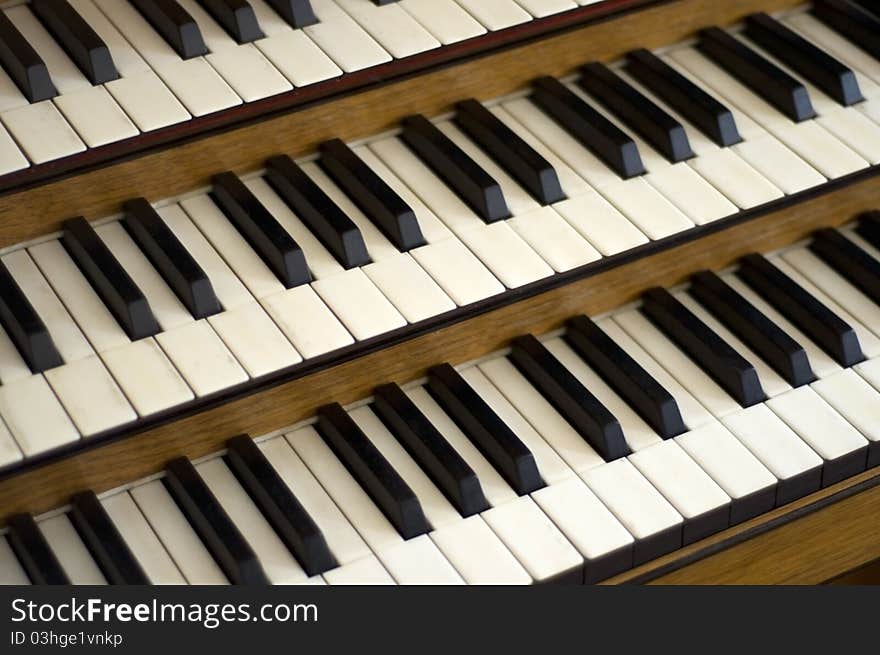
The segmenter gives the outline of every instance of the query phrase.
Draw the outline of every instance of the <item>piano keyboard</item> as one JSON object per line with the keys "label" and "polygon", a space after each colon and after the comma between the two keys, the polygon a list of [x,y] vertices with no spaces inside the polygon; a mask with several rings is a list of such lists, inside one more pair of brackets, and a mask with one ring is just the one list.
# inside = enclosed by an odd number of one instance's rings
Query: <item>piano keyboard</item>
{"label": "piano keyboard", "polygon": [[478,0],[404,0],[380,5],[372,0],[250,0],[246,2],[187,0],[34,0],[30,3],[14,2],[0,11],[0,34],[8,48],[0,59],[0,176],[213,113],[407,57],[592,3],[598,0]]}
{"label": "piano keyboard", "polygon": [[[868,169],[880,162],[880,118],[877,114],[880,64],[807,13],[796,13],[777,22],[765,17],[748,22],[745,33],[706,32],[698,44],[673,46],[659,56],[640,50],[611,68],[591,63],[573,80],[539,79],[530,92],[490,103],[462,102],[453,117],[405,119],[402,129],[350,146],[335,140],[322,145],[320,156],[295,162],[282,155],[270,159],[264,172],[241,178],[229,172],[215,176],[212,189],[153,207],[141,198],[127,202],[124,216],[91,225],[79,218],[67,221],[63,235],[0,255],[3,306],[0,315],[0,416],[3,420],[1,466],[8,466],[132,425],[137,420],[211,398],[315,358],[498,298],[505,292],[553,281],[655,242],[699,233],[699,228]],[[827,49],[822,66],[795,62],[798,72],[824,86],[798,81],[770,59],[783,37],[816,54],[800,33]],[[788,85],[809,117],[794,121],[783,97],[762,99],[754,71]],[[825,70],[848,67],[846,97],[835,101]],[[845,268],[829,273],[829,283],[860,298]],[[870,314],[862,318],[870,330],[880,324]],[[867,217],[862,223],[874,230],[878,219]]]}
{"label": "piano keyboard", "polygon": [[378,384],[373,397],[346,408],[333,404],[321,407],[316,418],[275,436],[233,438],[226,451],[195,462],[182,458],[170,461],[164,474],[99,497],[87,491],[74,495],[70,507],[37,518],[13,516],[0,540],[0,582],[71,583],[478,584],[598,581],[604,579],[845,479],[880,463],[880,224],[868,221],[841,230],[821,230],[812,240],[767,257],[755,254],[721,274],[699,272],[682,288],[649,290],[640,302],[596,318],[573,317],[562,332],[516,338],[510,348],[457,368],[444,363],[429,370],[428,378],[408,385]]}

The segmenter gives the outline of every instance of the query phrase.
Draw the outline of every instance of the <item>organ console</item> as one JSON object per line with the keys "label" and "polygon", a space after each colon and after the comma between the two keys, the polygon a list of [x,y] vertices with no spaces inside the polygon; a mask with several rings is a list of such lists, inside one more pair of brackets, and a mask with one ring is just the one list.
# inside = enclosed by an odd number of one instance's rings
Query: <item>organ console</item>
{"label": "organ console", "polygon": [[854,578],[880,556],[880,95],[880,14],[875,3],[844,0],[657,0],[29,0],[0,8],[0,582],[11,584],[243,584],[818,583]]}

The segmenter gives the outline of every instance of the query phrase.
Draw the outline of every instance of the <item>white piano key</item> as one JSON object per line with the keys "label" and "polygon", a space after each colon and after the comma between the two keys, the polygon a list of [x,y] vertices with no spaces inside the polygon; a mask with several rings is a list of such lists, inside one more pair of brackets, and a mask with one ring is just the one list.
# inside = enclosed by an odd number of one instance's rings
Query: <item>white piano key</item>
{"label": "white piano key", "polygon": [[595,396],[598,401],[619,421],[627,444],[634,451],[651,446],[661,441],[659,435],[621,398],[559,337],[544,342],[545,346],[556,359]]}
{"label": "white piano key", "polygon": [[780,128],[774,131],[777,137],[828,178],[833,179],[847,175],[869,167],[869,163],[822,126],[819,121],[805,121],[805,122]]}
{"label": "white piano key", "polygon": [[0,114],[8,110],[29,105],[29,101],[27,100],[11,77],[0,66]]}
{"label": "white piano key", "polygon": [[513,230],[504,222],[497,222],[492,224],[462,231],[458,236],[462,241],[498,278],[505,286],[512,289],[552,276],[555,271]]}
{"label": "white piano key", "polygon": [[409,253],[438,284],[459,307],[485,299],[503,292],[505,288],[481,261],[454,236],[413,250]]}
{"label": "white piano key", "polygon": [[30,378],[32,374],[30,369],[4,329],[0,327],[0,383],[7,385],[17,380]]}
{"label": "white piano key", "polygon": [[400,59],[439,47],[440,43],[436,38],[409,14],[395,3],[378,6],[370,0],[335,0],[335,2],[351,16],[380,44],[395,58]]}
{"label": "white piano key", "polygon": [[137,415],[100,359],[95,354],[85,358],[69,362],[45,372],[44,376],[66,410],[68,415],[82,436],[87,437],[135,421]]}
{"label": "white piano key", "polygon": [[57,107],[64,115],[88,147],[93,148],[139,135],[139,131],[108,91],[102,86],[84,88],[58,96],[54,101]]}
{"label": "white piano key", "polygon": [[485,34],[487,30],[453,0],[400,0],[399,6],[411,15],[441,43],[447,45]]}
{"label": "white piano key", "polygon": [[554,523],[547,517],[529,496],[524,496],[503,505],[494,507],[482,513],[482,517],[516,557],[535,582],[551,581],[555,578],[582,575],[583,558]]}
{"label": "white piano key", "polygon": [[3,256],[1,260],[44,323],[63,360],[67,362],[75,361],[93,354],[93,350],[84,336],[31,258],[26,250],[17,250]]}
{"label": "white piano key", "polygon": [[499,585],[530,584],[533,580],[509,550],[487,524],[481,516],[471,516],[431,532],[430,537],[468,585]]}
{"label": "white piano key", "polygon": [[[290,30],[259,40],[254,44],[273,65],[296,87],[301,87],[337,77],[342,75],[342,70],[315,43],[303,30]],[[268,32],[263,21],[259,21],[262,27]]]}
{"label": "white piano key", "polygon": [[396,584],[377,558],[373,554],[361,559],[343,565],[322,574],[328,585],[392,585]]}
{"label": "white piano key", "polygon": [[122,492],[101,500],[101,504],[132,553],[143,569],[152,584],[165,585],[179,585],[186,584],[186,580],[128,492]]}
{"label": "white piano key", "polygon": [[461,585],[465,582],[433,542],[428,535],[421,535],[411,539],[392,544],[377,553],[379,560],[395,580],[402,585]]}
{"label": "white piano key", "polygon": [[26,573],[19,562],[5,536],[0,535],[0,585],[30,585],[31,583]]}
{"label": "white piano key", "polygon": [[131,489],[130,494],[178,568],[190,584],[199,584],[226,585],[228,581],[215,561],[160,480],[156,480]]}
{"label": "white piano key", "polygon": [[72,585],[106,585],[107,581],[77,533],[74,527],[66,515],[62,514],[51,518],[40,521],[38,526]]}
{"label": "white piano key", "polygon": [[533,211],[517,215],[506,222],[545,261],[557,272],[567,271],[600,259],[600,253],[551,207],[542,207]]}
{"label": "white piano key", "polygon": [[260,305],[256,301],[250,304],[237,307],[209,317],[208,322],[241,366],[252,379],[300,362],[302,358]]}
{"label": "white piano key", "polygon": [[871,164],[875,165],[880,163],[880,126],[856,108],[837,108],[821,115],[815,121]]}
{"label": "white piano key", "polygon": [[874,358],[876,359],[867,360],[859,364],[854,367],[858,374],[866,380],[876,389],[880,392],[880,358]]}
{"label": "white piano key", "polygon": [[[319,19],[319,23],[303,28],[306,33],[344,72],[349,73],[381,64],[392,60],[392,56],[349,16],[340,10],[329,0],[323,0],[311,3]],[[322,11],[327,5],[332,5],[332,12]]]}
{"label": "white piano key", "polygon": [[22,452],[5,423],[0,418],[0,467],[15,463],[21,461],[23,457]]}
{"label": "white piano key", "polygon": [[0,125],[0,175],[4,175],[19,170],[25,169],[30,165],[27,159],[8,131]]}
{"label": "white piano key", "polygon": [[877,389],[873,387],[860,375],[859,366],[855,370],[849,369],[812,383],[812,388],[852,426],[856,428],[864,437],[873,442],[880,441],[880,396]]}
{"label": "white piano key", "polygon": [[512,0],[456,0],[459,4],[486,27],[489,31],[497,31],[533,20],[531,16]]}
{"label": "white piano key", "polygon": [[261,564],[266,575],[273,584],[294,584],[306,581],[307,575],[271,526],[245,490],[241,486],[222,458],[217,457],[197,465],[196,469],[204,482],[217,499],[231,520],[251,547]]}
{"label": "white piano key", "polygon": [[535,430],[529,423],[481,371],[479,366],[460,371],[461,376],[525,445],[533,455],[539,472],[546,483],[553,484],[574,475],[573,472],[553,449]]}
{"label": "white piano key", "polygon": [[139,415],[143,417],[191,400],[195,397],[189,387],[159,347],[154,339],[148,338],[106,351],[101,353],[101,358]]}
{"label": "white piano key", "polygon": [[361,537],[312,474],[284,437],[278,437],[259,444],[261,451],[321,531],[331,552],[339,564],[345,566],[371,557],[371,552]]}
{"label": "white piano key", "polygon": [[154,72],[148,71],[123,77],[107,83],[105,87],[139,130],[146,132],[184,122],[191,117],[188,111]]}
{"label": "white piano key", "polygon": [[361,269],[409,323],[415,323],[455,309],[456,305],[453,301],[409,253],[400,253],[396,257],[372,263]]}
{"label": "white piano key", "polygon": [[77,134],[51,101],[44,101],[7,110],[0,114],[0,119],[31,162],[39,164],[85,151],[86,147]]}
{"label": "white piano key", "polygon": [[248,380],[248,375],[206,320],[201,320],[157,334],[156,340],[188,384],[198,397],[205,396]]}
{"label": "white piano key", "polygon": [[506,357],[499,357],[479,364],[480,370],[535,429],[574,472],[581,472],[605,462],[587,442],[528,381]]}
{"label": "white piano key", "polygon": [[576,8],[577,4],[571,0],[516,0],[518,4],[528,11],[533,17],[540,18],[570,10]]}
{"label": "white piano key", "polygon": [[311,286],[339,319],[356,340],[364,340],[407,325],[406,320],[377,288],[361,269],[351,269],[337,275],[314,281]]}
{"label": "white piano key", "polygon": [[749,209],[775,200],[783,196],[783,192],[729,147],[700,155],[688,162],[690,166],[711,183],[741,209]]}
{"label": "white piano key", "polygon": [[740,405],[673,343],[669,340],[637,310],[627,310],[614,315],[615,322],[629,334],[632,338],[694,397],[700,404],[714,416],[719,418],[741,409]]}
{"label": "white piano key", "polygon": [[293,86],[254,44],[247,44],[233,48],[226,48],[206,55],[206,59],[244,102],[251,102],[291,90]]}
{"label": "white piano key", "polygon": [[694,167],[681,163],[648,172],[644,179],[667,198],[685,215],[697,225],[703,225],[737,213],[737,207],[726,196],[699,175]]}
{"label": "white piano key", "polygon": [[792,194],[825,183],[826,178],[773,135],[765,133],[733,145],[733,150],[769,180],[787,194]]}
{"label": "white piano key", "polygon": [[591,189],[583,194],[555,204],[554,209],[561,215],[590,243],[603,255],[611,256],[647,243],[649,239],[616,208],[598,193]]}
{"label": "white piano key", "polygon": [[857,109],[876,123],[880,123],[880,99],[875,98],[872,100],[867,100],[857,105]]}
{"label": "white piano key", "polygon": [[263,306],[300,354],[305,358],[314,357],[354,343],[354,340],[342,324],[310,286],[302,285],[292,289],[266,297],[262,301]]}
{"label": "white piano key", "polygon": [[665,197],[641,177],[605,185],[600,190],[602,195],[641,230],[646,236],[653,240],[662,239],[693,227],[694,223],[688,218]]}
{"label": "white piano key", "polygon": [[23,378],[0,387],[0,414],[25,456],[29,457],[78,440],[80,436],[70,418],[52,391],[43,375],[34,375],[28,378]]}

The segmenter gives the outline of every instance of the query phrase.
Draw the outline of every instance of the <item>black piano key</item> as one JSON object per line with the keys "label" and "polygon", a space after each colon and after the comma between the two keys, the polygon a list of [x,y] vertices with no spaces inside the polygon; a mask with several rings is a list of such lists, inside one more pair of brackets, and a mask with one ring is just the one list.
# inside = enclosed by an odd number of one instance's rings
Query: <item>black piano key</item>
{"label": "black piano key", "polygon": [[234,584],[269,584],[269,580],[250,545],[232,521],[192,464],[186,457],[179,457],[168,463],[164,482],[176,503],[230,582]]}
{"label": "black piano key", "polygon": [[574,137],[624,179],[644,174],[645,170],[636,143],[626,134],[585,101],[556,79],[551,77],[540,77],[534,83],[531,99]]}
{"label": "black piano key", "polygon": [[807,90],[803,84],[729,34],[718,28],[709,28],[701,31],[697,47],[712,60],[749,88],[757,95],[767,101],[792,120],[798,122],[810,119],[816,116]]}
{"label": "black piano key", "polygon": [[607,108],[611,112],[644,138],[662,154],[673,163],[686,160],[694,156],[684,127],[673,117],[640,92],[601,63],[593,62],[580,68],[579,85]]}
{"label": "black piano key", "polygon": [[303,28],[317,23],[318,19],[313,10],[309,0],[266,0],[269,5],[293,28]]}
{"label": "black piano key", "polygon": [[135,7],[172,48],[184,59],[188,59],[206,54],[208,50],[197,24],[190,14],[174,0],[129,0]]}
{"label": "black piano key", "polygon": [[463,518],[490,509],[479,480],[472,469],[422,413],[398,385],[391,383],[376,388],[373,409],[408,452],[426,472],[432,480],[453,504]]}
{"label": "black piano key", "polygon": [[62,365],[63,361],[47,328],[4,264],[0,261],[0,321],[22,357],[32,372],[37,373]]}
{"label": "black piano key", "polygon": [[32,0],[30,6],[32,10],[40,19],[91,83],[97,85],[118,79],[119,75],[108,47],[101,38],[70,4],[67,0]]}
{"label": "black piano key", "polygon": [[842,0],[817,0],[812,7],[812,13],[820,20],[843,35],[849,40],[880,61],[880,18],[863,8]]}
{"label": "black piano key", "polygon": [[544,205],[555,203],[566,198],[555,170],[549,162],[477,100],[469,99],[458,103],[455,121],[469,136],[501,166],[505,168],[531,195]]}
{"label": "black piano key", "polygon": [[763,359],[793,387],[801,386],[815,381],[816,377],[812,370],[807,354],[803,347],[714,273],[709,271],[700,271],[692,277],[692,285],[689,292],[695,298],[750,348]]}
{"label": "black piano key", "polygon": [[814,233],[813,240],[808,247],[831,267],[880,306],[880,262],[856,244],[845,237],[837,230],[826,228]]}
{"label": "black piano key", "polygon": [[338,403],[322,406],[318,411],[318,429],[324,440],[398,531],[405,540],[427,533],[430,529],[417,496],[343,408]]}
{"label": "black piano key", "polygon": [[404,252],[422,246],[426,243],[414,212],[410,206],[383,180],[371,169],[341,140],[333,139],[322,144],[320,164],[368,217],[400,251]]}
{"label": "black piano key", "polygon": [[216,314],[222,310],[220,302],[215,293],[210,280],[196,261],[180,242],[149,202],[142,198],[135,198],[124,203],[124,224],[128,231],[168,284],[197,320]]}
{"label": "black piano key", "polygon": [[259,201],[234,173],[226,172],[214,176],[212,195],[218,205],[275,274],[285,287],[290,288],[312,281],[311,275],[302,249],[278,221]]}
{"label": "black piano key", "polygon": [[402,137],[412,150],[470,206],[485,222],[489,223],[511,217],[500,185],[495,180],[431,122],[421,115],[415,115],[404,119]]}
{"label": "black piano key", "polygon": [[57,95],[57,91],[49,75],[48,69],[42,59],[9,19],[4,12],[0,12],[0,62],[5,70],[28,101],[34,103],[53,98]]}
{"label": "black piano key", "polygon": [[226,460],[231,470],[285,544],[309,576],[317,575],[338,566],[320,529],[290,490],[258,447],[250,437],[243,435],[232,439],[227,444],[228,449]]}
{"label": "black piano key", "polygon": [[661,288],[652,288],[643,295],[642,312],[663,332],[738,402],[745,408],[764,401],[766,397],[754,367],[667,291]]}
{"label": "black piano key", "polygon": [[626,65],[627,72],[667,103],[717,144],[723,147],[731,146],[742,141],[732,113],[728,108],[690,80],[648,50],[638,49],[628,53]]}
{"label": "black piano key", "polygon": [[880,17],[880,4],[878,4],[877,0],[850,0],[858,5],[867,12],[875,16]]}
{"label": "black piano key", "polygon": [[150,580],[118,531],[114,523],[104,509],[94,492],[86,491],[74,495],[71,499],[72,508],[69,516],[83,541],[110,584],[119,585],[150,585]]}
{"label": "black piano key", "polygon": [[161,330],[146,298],[88,222],[80,216],[66,221],[63,226],[62,242],[68,252],[96,292],[132,340],[136,340],[157,334]]}
{"label": "black piano key", "polygon": [[266,180],[341,264],[346,269],[368,265],[371,261],[363,237],[358,227],[314,181],[287,155],[271,157],[267,162]]}
{"label": "black piano key", "polygon": [[493,466],[519,495],[525,495],[546,486],[537,468],[534,456],[520,439],[458,373],[450,364],[443,364],[430,369],[428,376],[427,389],[446,412]]}
{"label": "black piano key", "polygon": [[11,517],[7,521],[8,531],[7,538],[11,547],[30,580],[34,585],[71,585],[69,579],[33,518],[30,514],[19,514]]}
{"label": "black piano key", "polygon": [[398,1],[399,0],[372,0],[373,3],[379,6],[388,5]]}
{"label": "black piano key", "polygon": [[512,343],[509,358],[531,383],[607,462],[627,455],[631,452],[626,442],[619,421],[605,406],[532,335],[517,337]]}
{"label": "black piano key", "polygon": [[841,365],[847,368],[865,360],[856,333],[852,327],[765,258],[757,253],[741,258],[737,275]]}
{"label": "black piano key", "polygon": [[198,0],[199,4],[240,44],[249,43],[265,37],[265,35],[259,25],[255,13],[247,0]]}
{"label": "black piano key", "polygon": [[745,34],[769,52],[844,106],[848,106],[864,100],[855,73],[847,66],[784,25],[763,12],[747,16]]}
{"label": "black piano key", "polygon": [[860,215],[856,231],[859,235],[876,248],[880,249],[880,211],[874,210]]}
{"label": "black piano key", "polygon": [[687,430],[677,403],[673,396],[597,325],[586,316],[582,315],[568,320],[565,341],[665,440],[683,433]]}

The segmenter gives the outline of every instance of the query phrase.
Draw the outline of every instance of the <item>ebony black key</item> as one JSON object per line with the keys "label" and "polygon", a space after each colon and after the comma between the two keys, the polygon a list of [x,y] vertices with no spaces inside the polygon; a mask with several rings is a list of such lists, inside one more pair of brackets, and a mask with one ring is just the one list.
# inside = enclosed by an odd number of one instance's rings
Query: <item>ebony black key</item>
{"label": "ebony black key", "polygon": [[471,516],[490,508],[475,472],[430,422],[398,385],[391,383],[376,388],[373,409],[408,452],[452,503],[463,517]]}
{"label": "ebony black key", "polygon": [[742,141],[732,111],[686,77],[648,50],[638,49],[627,54],[626,71],[699,129],[717,144],[723,147],[734,145]]}
{"label": "ebony black key", "polygon": [[859,235],[876,248],[880,249],[880,211],[874,210],[860,215],[856,231]]}
{"label": "ebony black key", "polygon": [[636,143],[626,134],[585,101],[556,79],[551,77],[540,77],[534,83],[531,99],[546,112],[567,131],[624,179],[644,174],[645,170]]}
{"label": "ebony black key", "polygon": [[109,583],[116,585],[146,585],[152,583],[131,551],[110,517],[104,509],[94,492],[86,491],[74,495],[71,499],[72,508],[69,516],[75,528]]}
{"label": "ebony black key", "polygon": [[880,4],[878,4],[877,0],[851,0],[862,8],[867,12],[875,16],[880,17]]}
{"label": "ebony black key", "polygon": [[792,279],[761,255],[753,254],[742,258],[737,275],[841,365],[847,367],[854,365],[865,359],[854,329]]}
{"label": "ebony black key", "polygon": [[251,546],[232,521],[192,464],[186,457],[179,457],[168,463],[164,482],[176,503],[217,563],[232,584],[269,584],[269,580]]}
{"label": "ebony black key", "polygon": [[135,7],[172,48],[184,59],[188,59],[206,54],[208,50],[197,24],[190,14],[174,0],[129,0]]}
{"label": "ebony black key", "polygon": [[374,4],[378,5],[379,6],[388,5],[398,1],[399,0],[372,0]]}
{"label": "ebony black key", "polygon": [[63,361],[47,328],[4,264],[0,261],[0,321],[22,357],[32,372],[37,373],[62,365]]}
{"label": "ebony black key", "polygon": [[7,523],[9,530],[6,536],[13,551],[32,583],[36,585],[71,585],[69,579],[33,518],[30,514],[19,514],[8,518]]}
{"label": "ebony black key", "polygon": [[665,440],[683,433],[687,430],[675,399],[661,384],[587,316],[581,315],[568,320],[565,341]]}
{"label": "ebony black key", "polygon": [[488,224],[511,216],[500,186],[490,175],[432,123],[423,116],[415,115],[404,119],[402,137],[412,150],[467,204]]}
{"label": "ebony black key", "polygon": [[398,531],[405,540],[427,533],[430,529],[417,496],[338,402],[319,408],[317,428],[324,440]]}
{"label": "ebony black key", "polygon": [[318,23],[318,19],[313,10],[309,0],[266,0],[269,5],[293,28],[301,28]]}
{"label": "ebony black key", "polygon": [[686,160],[694,156],[684,127],[674,118],[626,81],[599,62],[593,62],[580,68],[579,85],[601,103],[611,112],[644,138],[662,154],[673,163]]}
{"label": "ebony black key", "polygon": [[747,16],[745,32],[747,36],[794,70],[844,106],[848,106],[864,100],[855,73],[846,65],[773,18],[763,12]]}
{"label": "ebony black key", "polygon": [[709,28],[701,31],[697,47],[716,63],[762,98],[766,100],[791,119],[798,122],[816,117],[807,89],[803,84],[732,36],[718,28]]}
{"label": "ebony black key", "polygon": [[826,228],[814,233],[813,240],[808,247],[831,267],[844,277],[878,305],[880,305],[880,262],[855,243],[845,237],[837,230]]}
{"label": "ebony black key", "polygon": [[429,370],[427,389],[446,412],[493,466],[519,495],[525,495],[546,486],[539,472],[533,455],[528,448],[480,396],[458,373],[450,364],[443,364]]}
{"label": "ebony black key", "polygon": [[363,237],[358,227],[318,185],[287,155],[271,157],[267,162],[266,180],[340,263],[346,269],[368,265],[371,261]]}
{"label": "ebony black key", "polygon": [[413,210],[394,190],[371,169],[342,140],[334,139],[322,144],[320,163],[341,188],[351,197],[358,206],[398,249],[403,252],[422,246],[426,243]]}
{"label": "ebony black key", "polygon": [[123,208],[125,212],[123,222],[125,227],[162,276],[169,286],[196,319],[202,319],[220,312],[222,308],[210,280],[197,262],[181,243],[150,203],[143,198],[137,198],[125,202]]}
{"label": "ebony black key", "polygon": [[700,271],[693,276],[689,293],[778,373],[794,388],[815,381],[816,377],[812,370],[807,354],[803,347],[714,273],[709,271]]}
{"label": "ebony black key", "polygon": [[87,221],[81,217],[66,220],[63,226],[62,244],[88,280],[93,288],[132,340],[136,340],[157,334],[161,330],[146,298],[115,257]]}
{"label": "ebony black key", "polygon": [[249,43],[265,37],[265,35],[259,25],[253,9],[247,0],[198,0],[199,4],[240,44]]}
{"label": "ebony black key", "polygon": [[766,397],[754,366],[739,354],[727,343],[667,291],[661,288],[652,288],[643,295],[642,312],[669,338],[736,400],[745,408],[764,401]]}
{"label": "ebony black key", "polygon": [[57,95],[57,91],[49,75],[48,69],[42,59],[10,20],[4,12],[0,12],[0,62],[5,70],[28,101],[34,103],[53,98]]}
{"label": "ebony black key", "polygon": [[278,221],[260,202],[240,179],[234,173],[226,172],[214,176],[212,196],[217,204],[287,289],[310,282],[312,278],[303,251],[293,238]]}
{"label": "ebony black key", "polygon": [[30,7],[93,85],[102,84],[119,78],[119,74],[114,63],[108,46],[92,28],[66,0],[31,0]]}
{"label": "ebony black key", "polygon": [[512,343],[509,358],[519,370],[535,387],[606,461],[611,461],[627,455],[631,452],[626,442],[619,421],[601,402],[532,335],[517,337]]}
{"label": "ebony black key", "polygon": [[876,59],[880,59],[880,18],[861,7],[842,0],[817,0],[812,7],[812,13],[820,20],[843,35],[859,47],[870,54]]}
{"label": "ebony black key", "polygon": [[309,576],[317,575],[338,566],[320,529],[278,474],[259,448],[250,437],[243,435],[234,438],[227,443],[228,451],[225,459],[238,480],[285,544]]}
{"label": "ebony black key", "polygon": [[494,160],[503,167],[536,199],[544,205],[555,203],[566,198],[555,170],[549,162],[477,100],[470,99],[457,104],[456,123]]}

